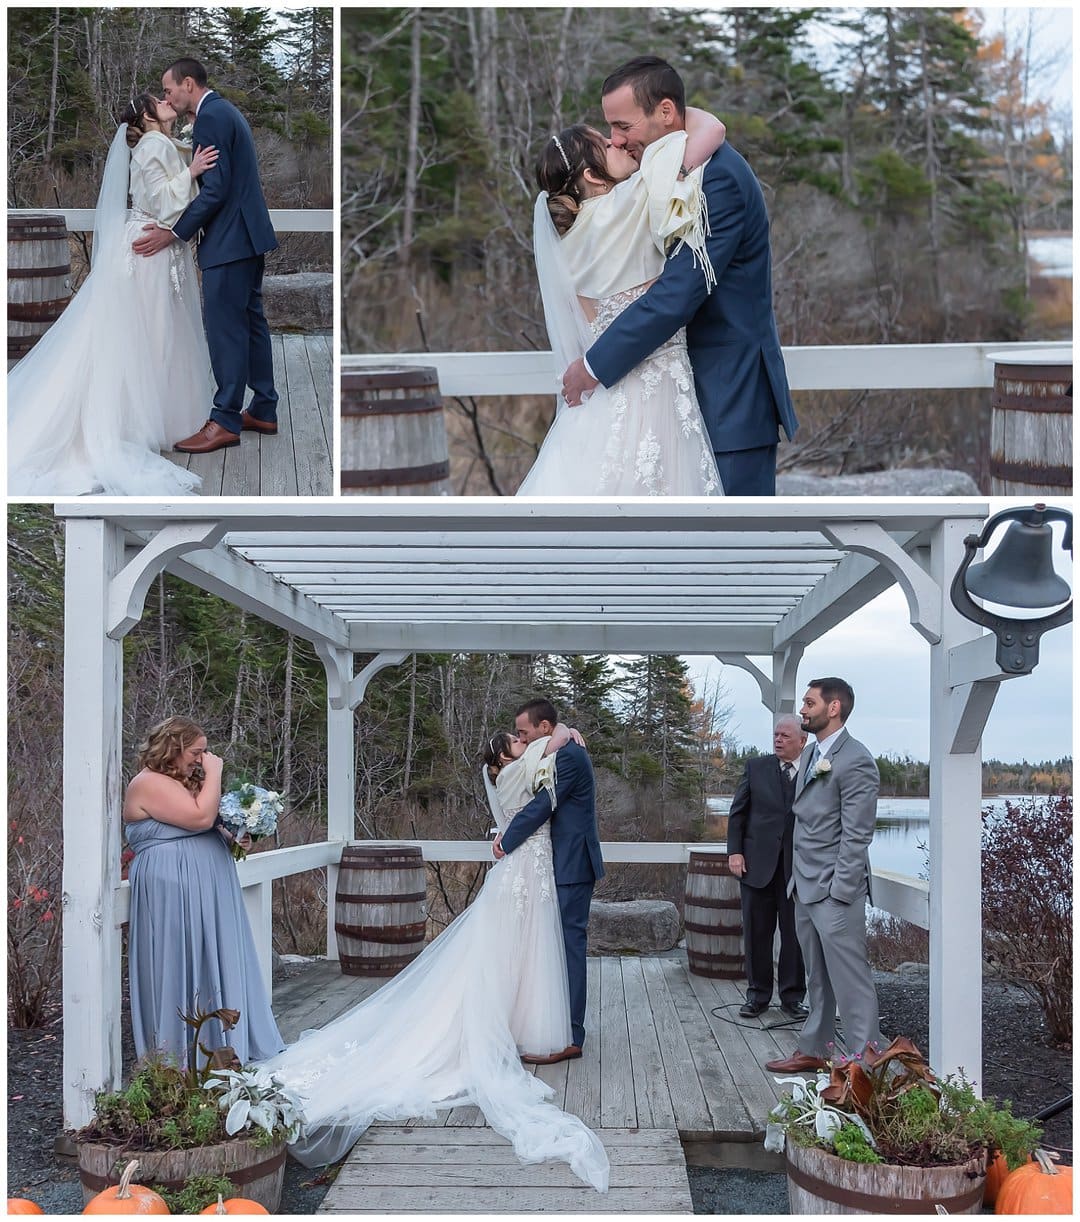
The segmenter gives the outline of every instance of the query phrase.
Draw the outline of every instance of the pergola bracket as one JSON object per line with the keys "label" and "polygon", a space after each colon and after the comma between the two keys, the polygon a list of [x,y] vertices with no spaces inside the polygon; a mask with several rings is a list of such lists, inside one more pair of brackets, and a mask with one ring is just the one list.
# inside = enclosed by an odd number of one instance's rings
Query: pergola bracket
{"label": "pergola bracket", "polygon": [[757,682],[761,695],[762,703],[771,710],[775,710],[775,687],[773,681],[749,658],[742,654],[729,652],[717,652],[715,657],[724,664],[733,666],[746,672]]}
{"label": "pergola bracket", "polygon": [[109,582],[107,612],[107,635],[114,640],[122,639],[141,619],[146,596],[153,581],[174,559],[193,550],[215,546],[226,534],[226,524],[218,522],[175,523],[162,526],[142,547],[125,549],[125,553],[132,552],[121,571]]}

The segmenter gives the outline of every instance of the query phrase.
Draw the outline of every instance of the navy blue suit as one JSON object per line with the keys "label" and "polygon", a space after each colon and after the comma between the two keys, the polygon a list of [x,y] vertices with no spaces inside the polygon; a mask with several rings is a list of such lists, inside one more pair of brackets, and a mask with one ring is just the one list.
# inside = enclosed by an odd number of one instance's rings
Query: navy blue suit
{"label": "navy blue suit", "polygon": [[240,416],[247,386],[253,390],[250,414],[267,422],[276,420],[277,394],[274,385],[270,334],[261,303],[264,255],[278,246],[260,184],[255,146],[248,124],[236,107],[212,91],[202,101],[193,129],[193,147],[213,145],[218,149],[218,162],[200,177],[200,192],[172,228],[186,242],[202,229],[197,255],[202,274],[205,328],[217,388],[211,419],[238,435],[241,430]]}
{"label": "navy blue suit", "polygon": [[797,429],[773,308],[769,222],[761,187],[745,159],[725,142],[705,166],[703,181],[710,227],[707,248],[718,281],[710,293],[688,245],[668,259],[658,281],[614,320],[587,352],[588,364],[602,384],[612,386],[685,325],[687,343],[701,409],[727,495],[773,495],[775,491],[775,456],[780,426],[790,440]]}
{"label": "navy blue suit", "polygon": [[585,750],[571,741],[556,753],[554,770],[555,804],[553,808],[549,792],[544,788],[514,817],[502,835],[501,846],[506,853],[512,852],[546,821],[550,820],[554,874],[559,901],[567,963],[573,1043],[581,1047],[585,1033],[587,923],[594,884],[604,873],[595,813],[595,789],[592,765]]}

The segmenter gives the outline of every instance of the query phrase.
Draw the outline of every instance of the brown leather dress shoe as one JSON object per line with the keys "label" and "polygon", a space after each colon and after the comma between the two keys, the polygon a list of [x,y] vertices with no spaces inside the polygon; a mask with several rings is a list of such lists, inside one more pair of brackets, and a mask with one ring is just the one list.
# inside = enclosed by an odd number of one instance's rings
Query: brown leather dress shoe
{"label": "brown leather dress shoe", "polygon": [[276,435],[278,431],[278,425],[276,421],[263,421],[254,417],[245,408],[240,415],[242,429],[253,431],[266,435]]}
{"label": "brown leather dress shoe", "polygon": [[240,436],[209,419],[199,431],[187,438],[174,444],[173,449],[180,452],[198,454],[209,453],[240,444]]}
{"label": "brown leather dress shoe", "polygon": [[818,1071],[826,1068],[826,1062],[822,1059],[796,1050],[789,1058],[773,1060],[765,1063],[765,1068],[771,1072],[793,1074]]}
{"label": "brown leather dress shoe", "polygon": [[562,1050],[548,1055],[521,1054],[520,1058],[524,1063],[540,1065],[553,1064],[568,1060],[582,1057],[582,1050],[580,1046],[571,1044]]}

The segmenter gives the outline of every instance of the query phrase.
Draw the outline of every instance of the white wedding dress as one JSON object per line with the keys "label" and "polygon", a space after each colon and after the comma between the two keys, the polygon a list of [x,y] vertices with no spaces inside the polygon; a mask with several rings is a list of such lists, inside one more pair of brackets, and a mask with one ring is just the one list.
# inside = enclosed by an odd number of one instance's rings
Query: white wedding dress
{"label": "white wedding dress", "polygon": [[[160,456],[159,451],[195,431],[203,422],[214,390],[202,320],[199,285],[189,245],[178,241],[150,258],[136,255],[130,246],[154,220],[171,226],[198,192],[183,157],[171,140],[160,132],[147,132],[130,151],[122,124],[111,146],[96,210],[91,273],[58,320],[8,376],[8,495],[175,495],[195,492],[200,478]],[[129,188],[133,207],[126,210]]]}
{"label": "white wedding dress", "polygon": [[[678,177],[685,147],[685,133],[678,131],[645,148],[640,170],[604,194],[585,200],[571,227],[560,239],[547,209],[547,193],[539,195],[534,215],[534,246],[547,327],[558,375],[583,354],[616,317],[643,293],[662,271],[668,247],[684,242],[692,247],[708,283],[713,275],[705,247],[706,213],[699,168],[682,181]],[[570,407],[558,396],[556,415],[535,462],[518,489],[517,496],[672,496],[723,495],[714,455],[698,404],[683,328],[611,388],[598,386],[580,407]]]}
{"label": "white wedding dress", "polygon": [[[546,823],[521,846],[493,865],[474,901],[404,971],[325,1028],[304,1033],[296,1043],[262,1064],[302,1097],[305,1125],[289,1152],[308,1167],[340,1160],[373,1121],[403,1122],[414,1117],[433,1119],[437,1110],[462,1105],[479,1106],[490,1126],[509,1140],[521,1161],[565,1160],[579,1177],[603,1193],[608,1188],[609,1162],[600,1140],[582,1121],[547,1102],[553,1091],[521,1066],[519,1052],[547,1055],[571,1043],[566,961],[553,870],[549,828]],[[552,757],[541,757],[547,738],[531,743],[525,754],[501,770],[491,805],[500,831],[542,784],[552,787]]]}

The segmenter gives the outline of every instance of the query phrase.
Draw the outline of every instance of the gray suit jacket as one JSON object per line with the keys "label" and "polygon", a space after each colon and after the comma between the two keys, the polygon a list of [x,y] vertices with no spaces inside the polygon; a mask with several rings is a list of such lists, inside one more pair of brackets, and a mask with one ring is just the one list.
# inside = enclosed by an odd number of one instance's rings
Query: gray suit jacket
{"label": "gray suit jacket", "polygon": [[842,730],[827,758],[832,768],[811,781],[805,776],[815,742],[811,738],[801,757],[793,809],[795,815],[792,882],[797,898],[804,903],[813,903],[829,897],[848,904],[858,900],[871,883],[868,850],[874,832],[879,781],[876,763],[867,748]]}

